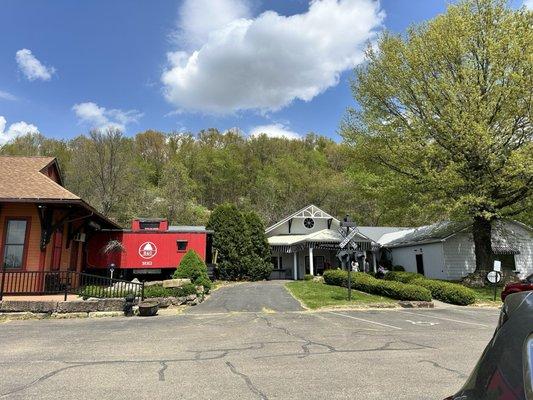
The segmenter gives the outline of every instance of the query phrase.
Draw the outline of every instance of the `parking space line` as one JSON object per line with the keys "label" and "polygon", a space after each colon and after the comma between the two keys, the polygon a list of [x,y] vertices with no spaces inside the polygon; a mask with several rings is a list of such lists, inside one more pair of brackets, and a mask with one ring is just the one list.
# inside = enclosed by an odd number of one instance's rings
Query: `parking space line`
{"label": "parking space line", "polygon": [[365,322],[389,328],[398,330],[402,330],[402,328],[390,325],[377,322],[360,318],[340,313],[332,312],[327,312],[330,314],[336,315],[348,318]]}
{"label": "parking space line", "polygon": [[425,313],[416,313],[405,311],[398,311],[405,314],[407,314],[414,315],[420,317],[424,317],[437,319],[447,321],[464,324],[471,325],[479,326],[487,328],[491,328],[487,325],[473,322],[457,320],[443,317],[436,316],[429,314]]}

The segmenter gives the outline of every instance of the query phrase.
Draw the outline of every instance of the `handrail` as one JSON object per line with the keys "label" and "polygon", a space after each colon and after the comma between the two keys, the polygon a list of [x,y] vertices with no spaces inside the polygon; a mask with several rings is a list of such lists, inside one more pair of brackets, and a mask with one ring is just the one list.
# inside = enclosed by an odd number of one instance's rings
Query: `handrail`
{"label": "handrail", "polygon": [[129,294],[144,299],[144,282],[132,282],[124,280],[72,271],[10,271],[6,268],[2,268],[0,275],[0,301],[5,294],[14,295],[33,295],[64,294],[65,301],[68,294],[75,294],[85,298],[93,297],[96,298],[122,298]]}

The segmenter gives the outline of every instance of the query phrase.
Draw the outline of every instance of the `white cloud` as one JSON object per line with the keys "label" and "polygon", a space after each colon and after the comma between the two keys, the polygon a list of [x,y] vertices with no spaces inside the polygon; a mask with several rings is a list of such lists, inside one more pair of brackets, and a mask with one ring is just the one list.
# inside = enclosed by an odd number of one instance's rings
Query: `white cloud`
{"label": "white cloud", "polygon": [[128,124],[135,123],[144,115],[136,110],[131,110],[125,111],[118,109],[108,109],[99,106],[93,102],[85,102],[83,103],[76,104],[71,108],[82,123],[89,125],[91,129],[95,128],[99,129],[116,128],[125,131]]}
{"label": "white cloud", "polygon": [[55,71],[55,67],[48,67],[44,65],[34,56],[30,50],[26,49],[21,49],[16,52],[16,60],[19,68],[28,80],[32,81],[37,80],[41,80],[46,81],[50,80]]}
{"label": "white cloud", "polygon": [[208,40],[210,33],[222,28],[237,19],[251,17],[251,11],[246,0],[185,0],[182,5],[179,11],[177,39],[182,45],[189,46],[200,46]]}
{"label": "white cloud", "polygon": [[201,46],[194,51],[179,51],[167,53],[168,65],[161,78],[166,99],[179,109],[200,111],[216,114],[230,113],[238,110],[253,109],[263,111],[273,111],[283,108],[296,99],[308,101],[338,83],[340,73],[363,61],[365,44],[374,37],[376,28],[380,27],[384,17],[378,2],[373,0],[313,0],[307,12],[290,16],[283,16],[271,11],[265,12],[253,19],[239,18],[211,31]]}
{"label": "white cloud", "polygon": [[253,127],[250,131],[249,136],[252,137],[256,137],[264,134],[269,137],[278,138],[297,139],[301,139],[301,135],[293,131],[292,131],[282,124],[278,123],[273,124],[261,125]]}
{"label": "white cloud", "polygon": [[524,0],[524,4],[528,9],[533,10],[533,0]]}
{"label": "white cloud", "polygon": [[17,97],[6,91],[4,91],[0,90],[0,100],[6,100],[13,101],[17,100]]}
{"label": "white cloud", "polygon": [[4,116],[0,116],[0,145],[3,145],[19,136],[24,135],[28,133],[39,133],[38,129],[35,125],[27,123],[23,121],[17,122],[10,125],[6,131],[7,122]]}

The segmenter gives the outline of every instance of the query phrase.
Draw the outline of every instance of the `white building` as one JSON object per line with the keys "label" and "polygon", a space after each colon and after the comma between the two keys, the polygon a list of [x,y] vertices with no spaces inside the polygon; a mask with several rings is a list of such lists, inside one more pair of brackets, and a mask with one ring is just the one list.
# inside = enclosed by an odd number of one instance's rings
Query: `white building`
{"label": "white building", "polygon": [[[340,221],[312,204],[287,217],[266,229],[266,233],[272,252],[272,262],[275,267],[270,279],[303,279],[305,274],[320,275],[327,269],[340,267],[340,263],[336,256],[340,249],[339,244],[345,238],[339,233]],[[379,246],[377,241],[365,236],[360,230],[355,235],[354,241],[359,250],[365,252],[370,270],[376,270],[376,256]],[[360,263],[362,268],[364,263],[361,257]]]}
{"label": "white building", "polygon": [[[475,258],[473,238],[471,230],[472,224],[468,222],[451,222],[447,221],[413,229],[407,229],[386,234],[377,240],[381,246],[388,250],[388,256],[394,265],[401,265],[408,271],[421,273],[430,278],[450,280],[458,280],[475,270]],[[493,224],[492,248],[496,259],[501,261],[504,272],[516,271],[521,278],[533,273],[533,240],[531,227],[515,221],[506,221],[500,220]]]}

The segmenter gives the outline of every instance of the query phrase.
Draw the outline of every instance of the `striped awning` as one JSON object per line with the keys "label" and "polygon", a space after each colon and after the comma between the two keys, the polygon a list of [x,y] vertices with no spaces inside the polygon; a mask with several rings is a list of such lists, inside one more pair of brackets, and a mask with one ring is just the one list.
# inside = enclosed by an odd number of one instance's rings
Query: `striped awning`
{"label": "striped awning", "polygon": [[[336,251],[340,250],[339,243],[323,242],[304,242],[291,245],[271,245],[271,251],[275,253],[292,253],[304,250],[309,248]],[[375,250],[372,245],[372,242],[363,241],[354,242],[357,246],[357,250],[368,251]]]}

